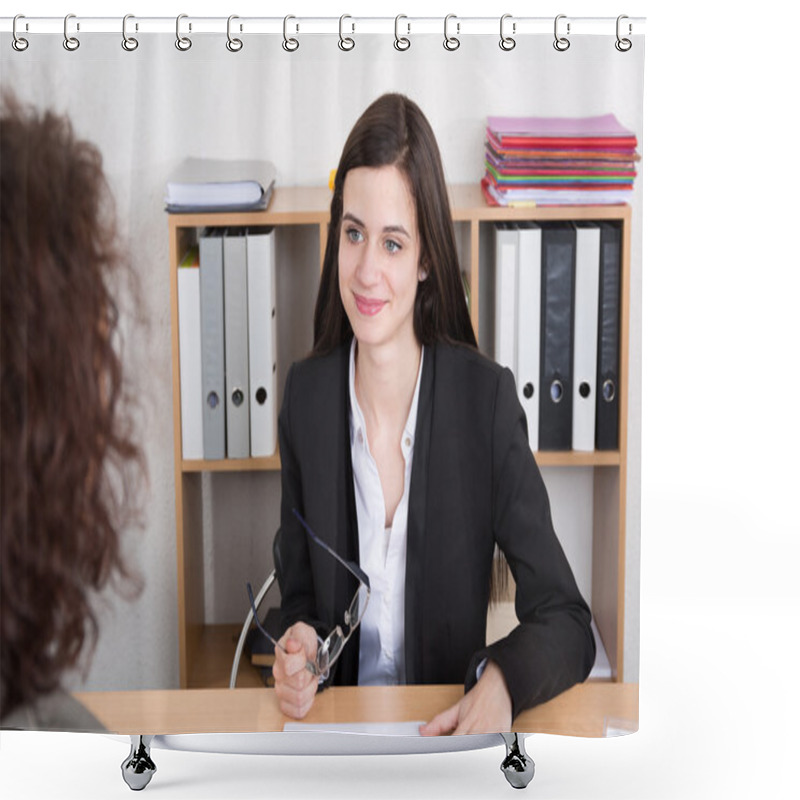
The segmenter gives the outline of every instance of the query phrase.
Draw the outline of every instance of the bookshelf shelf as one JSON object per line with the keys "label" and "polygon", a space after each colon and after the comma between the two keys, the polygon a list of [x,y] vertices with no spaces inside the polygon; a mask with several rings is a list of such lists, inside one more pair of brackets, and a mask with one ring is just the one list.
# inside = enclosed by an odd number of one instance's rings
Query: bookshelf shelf
{"label": "bookshelf shelf", "polygon": [[[535,452],[537,462],[541,468],[593,468],[591,591],[590,605],[611,665],[612,680],[624,681],[625,532],[626,528],[628,353],[631,216],[630,206],[491,207],[485,201],[479,185],[450,186],[451,211],[460,243],[462,266],[469,282],[470,314],[479,344],[484,347],[480,327],[493,317],[481,308],[481,299],[492,273],[488,244],[493,223],[506,221],[609,220],[621,224],[622,240],[620,283],[619,442],[618,450],[586,452]],[[180,686],[193,688],[227,686],[239,626],[206,624],[204,608],[204,552],[202,522],[202,485],[199,477],[204,473],[280,472],[280,457],[210,460],[184,460],[182,456],[179,363],[177,272],[181,257],[203,227],[274,226],[293,230],[292,237],[316,239],[320,270],[327,237],[331,191],[326,187],[277,187],[267,210],[258,212],[210,214],[168,214],[170,272],[176,515],[177,578]],[[242,659],[237,686],[261,685],[259,673]],[[313,299],[317,286],[303,284],[298,292]],[[279,405],[283,387],[279,386]]]}

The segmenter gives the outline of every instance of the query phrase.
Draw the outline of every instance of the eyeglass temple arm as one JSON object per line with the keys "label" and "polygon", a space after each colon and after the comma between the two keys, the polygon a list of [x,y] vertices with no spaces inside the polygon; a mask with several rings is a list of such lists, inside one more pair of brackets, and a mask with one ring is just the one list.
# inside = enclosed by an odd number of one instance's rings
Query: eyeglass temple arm
{"label": "eyeglass temple arm", "polygon": [[[235,688],[241,656],[243,651],[248,631],[256,613],[268,591],[276,578],[276,572],[273,570],[262,585],[255,600],[251,602],[250,608],[243,624],[237,645],[230,675],[229,688]],[[250,588],[249,593],[252,599],[252,589]]]}
{"label": "eyeglass temple arm", "polygon": [[[275,569],[271,574],[260,591],[257,599],[254,599],[251,585],[248,581],[246,586],[250,604],[250,610],[245,621],[237,650],[237,659],[241,654],[240,646],[243,646],[251,622],[255,622],[258,629],[273,645],[288,655],[290,655],[284,646],[279,643],[261,624],[257,615],[259,607],[276,576]],[[312,661],[307,658],[305,668],[316,677],[320,674],[318,666]],[[231,681],[235,681],[235,673],[232,673]],[[238,670],[238,660],[234,665]],[[232,684],[229,688],[235,688]]]}
{"label": "eyeglass temple arm", "polygon": [[340,555],[314,533],[310,527],[297,510],[298,509],[292,508],[293,513],[309,535],[316,543],[324,549],[341,564],[358,578],[370,590],[370,583],[368,575],[358,565],[353,562],[344,560]]}

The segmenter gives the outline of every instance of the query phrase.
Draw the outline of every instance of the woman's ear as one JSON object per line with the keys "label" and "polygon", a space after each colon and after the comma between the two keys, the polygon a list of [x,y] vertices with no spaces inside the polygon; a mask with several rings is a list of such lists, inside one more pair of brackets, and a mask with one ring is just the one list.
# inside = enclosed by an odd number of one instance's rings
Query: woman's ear
{"label": "woman's ear", "polygon": [[428,276],[428,272],[426,268],[422,265],[420,265],[418,273],[418,278],[419,282],[425,281]]}

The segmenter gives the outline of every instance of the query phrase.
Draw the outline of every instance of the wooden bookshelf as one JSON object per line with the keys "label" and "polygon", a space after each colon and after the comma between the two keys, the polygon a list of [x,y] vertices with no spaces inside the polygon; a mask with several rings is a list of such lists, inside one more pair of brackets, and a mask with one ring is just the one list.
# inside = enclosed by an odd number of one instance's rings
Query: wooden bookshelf
{"label": "wooden bookshelf", "polygon": [[[620,223],[622,231],[620,289],[619,448],[615,451],[575,452],[536,452],[537,463],[544,468],[593,468],[592,595],[589,599],[616,681],[624,681],[625,559],[627,462],[628,379],[631,211],[629,206],[582,206],[501,208],[488,206],[478,185],[450,186],[451,210],[461,244],[462,262],[470,288],[470,314],[479,344],[481,320],[485,318],[481,305],[481,279],[492,223],[504,221],[601,220]],[[229,626],[206,625],[204,615],[201,474],[212,472],[280,471],[279,453],[267,458],[208,460],[184,460],[182,456],[179,361],[177,275],[180,259],[203,227],[270,226],[282,227],[307,226],[302,235],[317,238],[320,268],[326,246],[331,192],[327,187],[276,188],[268,210],[258,212],[210,214],[168,214],[172,340],[179,662],[181,688],[196,688],[227,685],[236,642],[228,639]],[[259,674],[242,660],[238,685],[249,685]],[[316,296],[316,285],[307,287]]]}

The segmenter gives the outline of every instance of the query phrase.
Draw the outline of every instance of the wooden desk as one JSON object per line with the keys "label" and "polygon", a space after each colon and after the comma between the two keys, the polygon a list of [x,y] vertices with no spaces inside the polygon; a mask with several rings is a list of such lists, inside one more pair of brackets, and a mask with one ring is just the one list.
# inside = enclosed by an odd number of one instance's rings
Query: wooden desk
{"label": "wooden desk", "polygon": [[[264,688],[226,689],[99,692],[77,693],[76,697],[113,733],[132,735],[198,733],[279,732],[289,719],[279,711],[273,690]],[[519,714],[512,727],[515,732],[559,734],[594,737],[607,735],[609,728],[632,732],[638,728],[638,684],[626,683],[592,682],[576,686],[545,704]],[[387,687],[331,687],[318,696],[311,711],[303,721],[308,723],[393,722],[428,720],[457,701],[464,694],[461,686],[426,686]]]}

